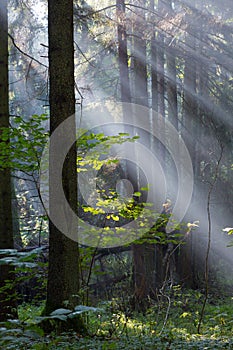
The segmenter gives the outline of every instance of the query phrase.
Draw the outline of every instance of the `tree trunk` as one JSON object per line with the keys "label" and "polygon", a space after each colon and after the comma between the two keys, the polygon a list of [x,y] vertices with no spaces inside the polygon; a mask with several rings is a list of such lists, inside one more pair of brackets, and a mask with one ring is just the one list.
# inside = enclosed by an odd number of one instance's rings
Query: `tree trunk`
{"label": "tree trunk", "polygon": [[125,1],[123,0],[118,0],[116,1],[117,11],[117,16],[118,24],[117,28],[118,34],[118,47],[119,65],[120,81],[121,101],[130,103],[131,101],[130,86],[129,76],[128,63],[127,40],[127,36],[125,18]]}
{"label": "tree trunk", "polygon": [[[157,61],[157,47],[155,30],[153,30],[151,41],[151,96],[152,100],[151,105],[153,110],[157,112],[158,112],[158,89],[157,84],[158,80]],[[150,1],[150,5],[151,11],[154,11],[155,9],[155,2],[156,1],[152,0]]]}
{"label": "tree trunk", "polygon": [[[196,144],[196,140],[193,135],[195,135],[196,131],[196,127],[198,111],[197,100],[196,96],[197,88],[197,64],[194,57],[192,53],[196,51],[196,44],[195,35],[191,24],[190,23],[189,30],[189,34],[187,31],[185,40],[186,48],[186,53],[184,72],[184,83],[183,106],[183,125],[182,136],[191,157],[194,170],[194,174],[196,173],[195,168]],[[192,287],[194,282],[193,275],[193,239],[191,234],[187,240],[185,245],[181,246],[179,258],[178,271],[181,279],[184,283],[190,287]],[[187,22],[191,23],[188,15],[186,17]]]}
{"label": "tree trunk", "polygon": [[[8,25],[7,4],[7,0],[2,0],[1,4],[0,19],[0,128],[9,128],[9,110],[8,87]],[[9,168],[5,168],[3,163],[0,168],[0,249],[14,249],[13,235],[12,214],[11,191],[11,173]],[[2,287],[6,286],[8,280],[12,285],[14,278],[14,267],[7,265],[0,265],[0,319],[1,322],[13,317],[17,317],[16,302],[12,296],[14,291],[12,286],[8,289],[4,291],[1,290]],[[1,131],[0,133],[0,143],[1,141]]]}
{"label": "tree trunk", "polygon": [[[134,283],[134,290],[133,307],[137,310],[144,310],[147,306],[149,298],[150,297],[154,296],[155,290],[155,249],[154,245],[147,242],[132,245],[133,261]],[[134,25],[134,46],[133,50],[134,64],[134,89],[133,102],[148,107],[147,74],[147,58],[146,41],[143,37],[144,30],[142,26],[146,23],[145,14],[145,10],[141,9],[137,9],[137,15]],[[142,186],[140,183],[140,177],[137,175],[138,181],[137,187],[139,191]],[[144,115],[145,123],[149,123],[149,112],[148,115]],[[144,3],[141,1],[137,1],[136,5],[144,7]]]}
{"label": "tree trunk", "polygon": [[[173,54],[172,51],[172,47],[170,47],[169,42],[167,42],[166,49],[167,78],[166,88],[167,94],[167,98],[168,102],[167,106],[168,110],[168,118],[174,127],[178,130],[178,119],[177,98],[177,92],[176,71],[176,58]],[[167,11],[169,16],[168,19],[172,18],[173,13],[172,4],[171,0],[167,0],[166,5]],[[174,41],[173,44],[175,44]]]}
{"label": "tree trunk", "polygon": [[[73,22],[73,0],[49,0],[48,5],[49,17],[48,15],[49,27],[49,53],[50,75],[50,129],[51,133],[67,118],[75,113],[74,72]],[[79,280],[79,259],[78,244],[67,237],[50,221],[49,228],[50,232],[49,237],[49,264],[47,294],[45,313],[48,314],[54,310],[65,306],[72,307],[78,304]],[[77,183],[76,160],[76,146],[74,146],[68,154],[63,171],[63,185],[67,200],[74,211],[76,211],[77,205]],[[50,184],[50,213],[56,214],[56,208],[59,203],[56,203],[56,183]],[[56,166],[59,154],[50,154],[50,174],[52,174]],[[75,122],[70,133],[76,133]],[[71,137],[71,135],[63,135],[63,137]],[[54,181],[61,181],[61,179],[55,179]]]}
{"label": "tree trunk", "polygon": [[[160,123],[160,128],[159,132],[163,134],[165,133],[165,68],[164,70],[165,65],[165,61],[164,40],[164,34],[159,30],[157,34],[157,64],[156,62],[157,68],[157,85],[158,107],[158,113],[161,119],[162,116],[163,123]],[[157,148],[160,159],[160,163],[163,168],[164,172],[166,172],[165,165],[166,167],[166,155],[164,147],[159,142]],[[160,16],[160,21],[164,19],[164,1],[158,0],[157,10]],[[160,23],[158,22],[157,26],[160,27]]]}
{"label": "tree trunk", "polygon": [[[164,50],[164,36],[160,31],[158,34],[157,59],[157,79],[158,99],[158,112],[161,116],[165,117],[165,98],[164,100],[165,94],[165,89],[164,68],[165,61]],[[164,5],[163,1],[159,0],[158,1],[158,11],[161,17],[162,16],[164,15]]]}
{"label": "tree trunk", "polygon": [[13,231],[14,247],[17,249],[19,249],[23,247],[23,245],[22,238],[20,233],[19,216],[18,203],[16,195],[15,184],[13,180],[11,181],[12,193],[12,219]]}
{"label": "tree trunk", "polygon": [[[147,62],[146,45],[146,41],[143,37],[144,30],[143,27],[146,23],[145,14],[145,10],[141,9],[135,9],[136,15],[133,31],[134,38],[133,45],[133,51],[134,73],[134,79],[133,84],[134,88],[133,95],[133,102],[140,105],[148,106],[147,78]],[[144,7],[144,1],[138,0],[135,3],[136,5]]]}

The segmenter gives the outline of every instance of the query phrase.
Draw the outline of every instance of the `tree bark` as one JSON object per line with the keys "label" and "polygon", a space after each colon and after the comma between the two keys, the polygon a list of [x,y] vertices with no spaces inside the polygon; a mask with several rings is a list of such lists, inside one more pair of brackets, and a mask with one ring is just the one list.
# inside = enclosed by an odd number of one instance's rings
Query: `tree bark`
{"label": "tree bark", "polygon": [[[164,36],[160,31],[158,34],[157,59],[157,79],[158,99],[158,112],[161,116],[165,117],[165,98],[164,100],[165,95],[165,91],[164,66],[165,62],[164,49]],[[163,1],[159,0],[158,1],[158,10],[160,14],[160,15],[164,15],[164,5]]]}
{"label": "tree bark", "polygon": [[[168,42],[167,43],[166,48],[166,52],[167,76],[166,91],[167,89],[168,111],[168,118],[169,120],[178,131],[178,123],[177,92],[176,71],[176,58],[172,52],[172,46],[170,49],[170,46]],[[168,13],[169,19],[172,18],[173,13],[172,4],[171,0],[167,0],[166,4],[166,8]]]}
{"label": "tree bark", "polygon": [[[187,13],[186,20],[189,24],[189,34],[187,31],[185,40],[186,48],[185,56],[184,79],[183,108],[183,125],[182,136],[191,157],[195,175],[196,171],[195,166],[196,148],[196,140],[193,135],[195,136],[198,111],[197,98],[196,99],[197,91],[197,63],[193,54],[196,50],[195,30],[192,26],[192,23],[188,14]],[[178,264],[178,272],[181,279],[184,283],[190,287],[193,287],[194,280],[193,275],[193,239],[191,234],[187,240],[185,245],[181,246]]]}
{"label": "tree bark", "polygon": [[[51,133],[65,120],[75,113],[74,72],[73,22],[73,0],[49,0],[48,5],[49,17],[48,15],[49,27],[49,53],[50,75],[50,129]],[[79,280],[79,259],[78,244],[67,237],[50,221],[49,226],[49,265],[48,276],[47,297],[45,314],[49,314],[54,310],[65,306],[72,307],[78,304]],[[74,146],[68,154],[64,165],[63,174],[63,185],[67,200],[74,211],[76,211],[77,205],[77,183],[76,160],[76,146]],[[50,184],[50,212],[56,210],[56,184]],[[59,154],[50,154],[50,174],[53,174]],[[76,133],[75,124],[74,123],[71,133]],[[70,137],[70,135],[63,135],[63,137]],[[61,179],[55,179],[55,181],[61,181]]]}
{"label": "tree bark", "polygon": [[[154,245],[146,242],[132,245],[133,263],[134,294],[133,299],[133,308],[139,311],[144,310],[147,306],[149,298],[152,296],[155,290],[155,252]],[[134,103],[148,107],[147,72],[147,46],[146,39],[143,38],[144,29],[143,27],[146,22],[144,9],[136,9],[137,16],[135,19],[133,32],[134,36],[133,54],[134,62],[134,66],[133,97],[132,99]],[[137,185],[139,192],[141,187],[140,183],[140,177],[137,175],[138,183]],[[145,123],[149,123],[149,112],[148,115],[144,115]],[[137,1],[136,5],[144,7],[143,1]]]}
{"label": "tree bark", "polygon": [[[158,89],[157,84],[158,80],[157,61],[157,49],[156,34],[154,28],[153,31],[151,41],[151,96],[152,100],[151,105],[153,110],[157,112],[158,112]],[[150,5],[151,11],[154,11],[155,9],[155,2],[156,1],[152,0],[150,1]]]}
{"label": "tree bark", "polygon": [[[0,128],[9,128],[9,117],[8,78],[8,23],[7,4],[7,0],[2,0],[1,4],[0,19]],[[13,235],[12,214],[11,191],[11,172],[9,168],[5,168],[3,163],[0,167],[0,249],[14,249]],[[16,302],[13,296],[13,292],[14,268],[9,265],[0,265],[0,321],[6,321],[8,318],[17,317]],[[2,292],[1,288],[6,286],[6,281],[10,281],[11,285],[12,286]],[[1,140],[1,130],[0,133],[0,142],[6,142]]]}
{"label": "tree bark", "polygon": [[[136,15],[133,28],[133,34],[134,38],[133,43],[133,54],[134,72],[134,76],[133,87],[134,85],[133,94],[133,102],[140,105],[148,106],[148,102],[147,79],[147,62],[146,45],[146,41],[143,37],[144,31],[143,25],[144,26],[146,22],[145,15],[145,9],[135,9]],[[136,0],[135,5],[144,7],[144,1],[140,0]]]}
{"label": "tree bark", "polygon": [[127,37],[125,17],[125,1],[123,0],[118,0],[116,1],[117,11],[117,16],[118,24],[117,28],[118,36],[118,49],[119,65],[120,81],[121,101],[124,102],[130,103],[131,101],[130,86],[129,75],[128,62],[127,41]]}

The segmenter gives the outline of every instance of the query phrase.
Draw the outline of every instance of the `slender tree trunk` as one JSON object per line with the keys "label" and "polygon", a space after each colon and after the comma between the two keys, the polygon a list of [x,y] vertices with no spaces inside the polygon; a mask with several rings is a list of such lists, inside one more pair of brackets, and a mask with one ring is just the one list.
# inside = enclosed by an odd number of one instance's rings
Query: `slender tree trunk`
{"label": "slender tree trunk", "polygon": [[[73,22],[73,0],[49,0],[48,5],[49,17],[48,15],[49,27],[49,53],[50,75],[50,127],[51,133],[67,118],[75,113],[74,72]],[[73,307],[78,301],[77,295],[79,291],[79,261],[78,244],[67,237],[50,221],[49,227],[50,231],[49,238],[49,264],[47,294],[45,313],[49,313],[58,308],[66,306]],[[63,184],[66,197],[72,208],[75,212],[77,205],[77,183],[76,160],[76,147],[72,147],[68,155],[64,166],[63,175]],[[50,184],[50,213],[55,211],[58,204],[56,202],[56,183]],[[56,166],[59,154],[50,154],[50,174],[52,174]],[[75,124],[69,133],[76,133]],[[61,181],[61,179],[54,179],[54,181]],[[70,135],[65,135],[65,137],[70,137]]]}
{"label": "slender tree trunk", "polygon": [[[164,67],[165,63],[164,46],[164,36],[160,31],[158,34],[158,38],[157,59],[157,79],[158,99],[158,113],[162,115],[161,116],[165,117],[165,88]],[[164,5],[163,1],[159,0],[158,1],[158,11],[162,16],[164,13]]]}
{"label": "slender tree trunk", "polygon": [[121,101],[130,103],[131,101],[130,87],[129,74],[128,63],[127,40],[127,36],[125,18],[125,1],[123,0],[118,0],[116,1],[117,11],[117,16],[118,24],[117,28],[118,34],[118,51],[119,63],[120,81]]}
{"label": "slender tree trunk", "polygon": [[[196,49],[196,41],[194,37],[195,33],[192,28],[191,22],[187,14],[186,20],[190,24],[189,29],[189,34],[187,31],[185,40],[186,46],[186,54],[184,72],[184,83],[183,106],[183,125],[182,136],[189,151],[191,157],[194,170],[194,175],[196,172],[195,168],[196,144],[196,139],[194,136],[196,132],[196,128],[198,111],[198,107],[196,93],[197,95],[197,64],[193,55]],[[186,285],[192,287],[194,282],[193,273],[193,248],[192,235],[189,235],[186,241],[186,245],[181,246],[178,265],[180,278],[184,281]]]}
{"label": "slender tree trunk", "polygon": [[[128,115],[131,114],[131,108],[130,104],[131,100],[131,95],[130,82],[128,61],[129,61],[128,53],[127,30],[126,32],[125,0],[116,0],[116,14],[118,23],[117,27],[118,39],[118,48],[119,70],[120,96],[121,102],[123,102],[122,109],[123,117],[123,121],[126,120]],[[127,178],[130,171],[128,167],[127,161],[123,161],[122,164],[124,172],[124,177]],[[124,127],[125,129],[125,133],[128,133],[128,127],[126,123]]]}
{"label": "slender tree trunk", "polygon": [[[155,249],[154,245],[147,242],[132,245],[134,281],[134,303],[133,307],[138,310],[144,310],[147,306],[149,297],[154,296],[155,290]],[[143,26],[146,22],[145,15],[145,10],[140,10],[136,11],[138,16],[134,24],[134,48],[133,52],[134,60],[134,89],[133,102],[144,106],[148,107],[147,72],[147,44],[145,39],[143,39],[143,35],[144,31]],[[149,113],[143,116],[145,119],[145,123],[149,123]],[[144,7],[144,3],[141,1],[137,1],[137,5]],[[140,178],[138,177],[138,191],[142,185],[140,185]]]}
{"label": "slender tree trunk", "polygon": [[[158,80],[157,61],[157,52],[156,33],[154,29],[153,31],[151,41],[151,95],[152,101],[151,105],[153,110],[157,112],[158,112],[158,89],[157,84]],[[152,0],[150,2],[150,7],[151,11],[154,11],[155,9],[155,2],[156,1]]]}
{"label": "slender tree trunk", "polygon": [[[160,132],[164,135],[165,127],[165,117],[166,113],[165,102],[165,95],[166,91],[165,84],[165,39],[163,34],[160,28],[160,22],[161,20],[165,21],[166,9],[164,0],[157,0],[157,10],[159,14],[159,20],[157,20],[157,26],[158,28],[156,36],[156,52],[155,56],[156,62],[156,76],[157,82],[154,78],[153,90],[155,95],[153,104],[157,103],[156,110],[164,122],[160,124]],[[156,277],[156,287],[160,287],[163,283],[165,275],[165,267],[163,263],[164,257],[166,250],[163,245],[156,244],[155,249],[155,253],[156,259],[155,263]],[[161,143],[157,142],[156,147],[158,156],[159,156],[161,166],[166,174],[166,155],[164,147]]]}
{"label": "slender tree trunk", "polygon": [[176,59],[171,53],[167,52],[166,56],[167,64],[167,89],[168,109],[168,116],[169,120],[176,129],[178,130],[178,118],[177,99],[177,95],[176,74]]}
{"label": "slender tree trunk", "polygon": [[[162,117],[164,122],[160,124],[160,133],[164,134],[165,128],[165,61],[164,38],[164,34],[160,31],[158,31],[157,36],[157,81],[158,109],[158,113],[160,117]],[[165,167],[166,165],[166,156],[164,147],[163,147],[160,142],[157,147],[158,148],[158,152],[160,159],[160,163],[164,170],[165,173],[166,171]],[[163,20],[164,20],[164,3],[162,0],[158,0],[157,9],[159,13]],[[160,23],[158,23],[158,27],[160,27]]]}
{"label": "slender tree trunk", "polygon": [[[159,93],[158,84],[159,76],[158,55],[159,49],[158,32],[153,27],[153,31],[151,41],[151,93],[152,103],[151,101],[152,110],[158,113],[159,109]],[[151,249],[153,246],[153,256],[151,260],[151,264],[154,270],[154,273],[152,277],[152,281],[153,291],[160,285],[163,278],[162,263],[163,258],[161,255],[163,249],[159,246],[151,243]],[[160,150],[160,145],[157,140],[152,140],[152,152],[154,147]],[[150,0],[150,7],[151,11],[155,11],[155,0]],[[156,120],[152,120],[152,124],[157,122]]]}
{"label": "slender tree trunk", "polygon": [[18,202],[17,199],[16,194],[14,181],[12,179],[11,183],[12,189],[12,219],[13,231],[14,245],[16,248],[17,249],[24,247],[23,246],[22,238],[20,233],[19,218]]}
{"label": "slender tree trunk", "polygon": [[[0,128],[9,128],[9,110],[8,87],[8,25],[7,4],[7,0],[2,0],[0,14]],[[12,213],[11,190],[11,173],[9,168],[0,167],[0,249],[10,249],[14,248],[13,236]],[[5,281],[11,281],[13,284],[14,276],[14,268],[9,265],[0,265],[0,316],[0,321],[6,321],[8,318],[17,317],[16,304],[14,298],[10,295],[14,293],[12,287],[4,291],[1,290],[1,288],[5,286],[7,282]],[[0,132],[0,143],[1,141],[1,130]]]}
{"label": "slender tree trunk", "polygon": [[[206,172],[207,177],[203,182],[203,175],[201,167],[201,162],[209,162],[208,151],[203,146],[206,142],[206,134],[209,134],[209,123],[212,118],[208,107],[203,103],[210,101],[209,88],[209,66],[200,64],[197,61],[196,66],[196,75],[197,79],[196,88],[197,97],[196,98],[197,102],[195,122],[193,127],[195,135],[199,135],[195,139],[195,156],[193,160],[195,162],[194,166],[195,174],[195,184],[193,193],[194,203],[205,203],[208,195],[208,186],[204,181],[210,181],[209,172]],[[192,268],[193,274],[194,286],[199,286],[202,277],[205,273],[205,256],[199,253],[203,251],[203,240],[199,239],[198,235],[194,234],[192,238],[193,252]],[[198,36],[198,40],[196,46],[196,50],[201,58],[205,53],[205,48],[202,43],[204,32],[205,23],[202,17],[199,21],[200,29]],[[205,3],[199,4],[201,11],[205,11]]]}
{"label": "slender tree trunk", "polygon": [[[133,31],[134,38],[133,45],[133,51],[134,73],[134,79],[133,86],[134,84],[133,101],[134,103],[145,106],[148,106],[148,102],[147,79],[147,62],[146,45],[146,41],[143,37],[144,31],[143,27],[146,23],[145,16],[145,10],[141,9],[134,10],[137,15],[135,19]],[[144,1],[138,0],[134,2],[136,5],[144,7]]]}
{"label": "slender tree trunk", "polygon": [[[178,131],[178,114],[177,91],[176,70],[176,58],[172,52],[172,47],[170,46],[170,42],[167,42],[166,48],[166,52],[167,78],[166,88],[167,94],[167,98],[168,102],[167,106],[168,110],[168,118],[169,120]],[[172,1],[170,0],[166,0],[166,7],[169,19],[173,17]],[[175,45],[175,43],[173,40],[173,45]]]}

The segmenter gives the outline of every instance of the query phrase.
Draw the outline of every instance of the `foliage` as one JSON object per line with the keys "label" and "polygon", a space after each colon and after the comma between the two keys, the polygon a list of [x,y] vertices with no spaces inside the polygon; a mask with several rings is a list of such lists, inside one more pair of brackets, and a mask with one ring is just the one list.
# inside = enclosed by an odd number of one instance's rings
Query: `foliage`
{"label": "foliage", "polygon": [[[0,156],[0,168],[10,168],[15,171],[17,178],[21,176],[17,172],[25,173],[27,178],[34,183],[35,190],[38,191],[38,185],[37,180],[40,167],[40,162],[43,150],[49,136],[46,126],[48,119],[47,115],[44,114],[40,115],[32,115],[29,120],[25,120],[21,116],[14,117],[10,128],[1,128]],[[118,159],[113,159],[106,156],[110,148],[116,144],[121,144],[125,142],[133,142],[138,139],[138,136],[131,137],[126,133],[120,133],[117,135],[107,136],[103,133],[91,133],[83,129],[79,129],[77,135],[77,172],[86,172],[91,169],[98,171],[105,164],[119,163]],[[39,231],[40,238],[44,239],[47,235],[43,234],[47,227],[46,216],[39,216],[38,211],[31,207],[25,209],[30,211],[30,219],[20,220],[20,226],[22,238],[24,243],[31,241],[27,231]],[[25,194],[25,199],[21,191],[19,201],[22,212],[24,201],[29,207],[28,199]],[[90,206],[89,211],[93,214],[99,214],[102,209],[95,210]],[[117,216],[112,216],[112,220],[117,219]],[[41,198],[38,193],[38,203]],[[88,209],[86,206],[85,210],[87,213]],[[27,233],[25,238],[24,230]],[[28,216],[27,212],[23,215]],[[34,226],[32,230],[32,226],[34,222]],[[11,257],[11,260],[15,258]]]}
{"label": "foliage", "polygon": [[[228,235],[233,235],[233,228],[229,227],[231,228],[226,227],[228,228],[225,228],[221,231],[226,232],[227,232]],[[233,245],[233,241],[231,241],[228,245],[228,247],[232,247]]]}
{"label": "foliage", "polygon": [[[230,297],[221,299],[217,296],[211,296],[206,311],[202,335],[196,334],[196,326],[203,296],[202,291],[185,290],[176,285],[170,292],[172,306],[167,324],[163,327],[167,304],[167,299],[163,298],[149,308],[145,315],[134,313],[130,313],[128,309],[122,309],[122,302],[118,299],[102,303],[98,308],[78,306],[77,311],[87,316],[86,320],[90,336],[83,338],[79,333],[67,332],[46,336],[35,320],[41,311],[41,307],[36,308],[25,304],[19,308],[21,322],[13,320],[1,325],[0,331],[1,335],[0,346],[7,350],[13,349],[17,350],[30,349],[102,349],[128,349],[132,350],[155,349],[167,350],[186,349],[198,350],[209,349],[232,349],[233,343],[232,331],[233,327],[231,315],[232,311],[232,301]],[[65,317],[72,314],[72,310],[55,310],[51,317]],[[28,323],[24,321],[28,318]]]}
{"label": "foliage", "polygon": [[0,160],[1,168],[8,167],[12,168],[14,170],[20,170],[24,172],[31,172],[39,169],[40,161],[40,157],[42,153],[48,134],[45,129],[42,125],[46,122],[48,118],[44,113],[43,115],[32,115],[29,121],[25,121],[22,117],[15,117],[12,127],[8,128],[2,128],[1,131],[0,156]]}
{"label": "foliage", "polygon": [[[38,266],[33,262],[31,261],[33,260],[37,257],[38,253],[42,251],[43,248],[37,248],[27,252],[18,252],[17,250],[13,249],[8,249],[0,250],[0,264],[4,265],[8,264],[12,265],[16,267],[25,267],[25,268],[29,267],[31,267],[29,268]],[[5,257],[1,257],[1,255],[3,256]]]}
{"label": "foliage", "polygon": [[[177,91],[180,135],[184,134],[184,129],[189,128],[191,147],[195,152],[195,172],[201,176],[201,181],[209,181],[213,178],[216,135],[227,145],[225,158],[219,178],[228,190],[229,196],[216,189],[216,198],[222,198],[224,203],[220,209],[217,218],[224,217],[227,206],[232,208],[232,174],[229,170],[232,154],[232,141],[230,124],[232,105],[232,66],[227,58],[231,52],[229,44],[231,40],[230,26],[232,19],[230,8],[222,6],[220,1],[210,2],[193,6],[173,1],[174,14],[163,16],[163,10],[146,15],[147,21],[138,26],[139,33],[146,39],[148,60],[153,62],[150,51],[150,39],[155,34],[159,38],[158,32],[163,32],[163,41],[160,46],[170,50],[163,55],[165,60],[165,72],[164,76],[166,108],[165,114],[169,119],[168,106],[169,71],[168,52],[176,59],[178,93]],[[203,297],[201,292],[184,291],[177,285],[172,291],[166,289],[163,295],[158,292],[158,303],[151,306],[146,315],[132,315],[126,306],[127,298],[123,303],[117,299],[105,304],[104,311],[100,311],[97,317],[92,314],[87,320],[92,331],[89,339],[84,339],[75,333],[45,338],[40,328],[12,321],[2,327],[4,343],[2,348],[69,349],[112,349],[155,349],[217,349],[232,348],[232,321],[230,317],[232,305],[228,300],[214,300],[210,298],[205,317],[202,337],[195,334],[199,313],[199,307]],[[90,7],[96,5],[97,1],[75,1],[75,21],[78,32],[76,46],[76,75],[80,90],[88,100],[96,99],[96,90],[100,90],[98,95],[107,94],[118,97],[119,93],[118,67],[116,53],[118,44],[116,34],[115,8],[96,12]],[[40,156],[47,137],[46,129],[41,126],[47,120],[46,116],[34,115],[27,121],[15,116],[10,129],[1,129],[0,156],[0,165],[29,173],[38,172]],[[96,207],[86,205],[82,206],[85,216],[90,214],[96,217],[111,209],[106,218],[106,237],[111,225],[116,225],[122,220],[133,220],[140,217],[141,232],[149,226],[150,218],[155,216],[148,204],[142,203],[138,204],[132,199],[126,203],[113,191],[105,197],[103,188]],[[118,159],[104,159],[100,157],[115,143],[125,142],[128,134],[120,134],[111,138],[104,134],[85,133],[78,141],[78,172],[85,174],[88,169],[100,170],[103,165],[117,164]],[[16,63],[11,79],[11,100],[18,114],[22,112],[19,101],[20,95],[25,107],[29,104],[17,84],[21,77],[17,71],[24,71],[26,91],[30,84],[39,96],[38,69],[34,65],[34,61],[29,62],[13,50],[9,58]],[[2,251],[0,264],[13,264],[18,274],[16,281],[24,280],[39,266],[34,253],[19,253],[15,251]],[[193,75],[197,76],[195,84],[195,101],[198,106],[196,121],[202,121],[190,126],[185,114],[185,81],[187,77],[185,66],[194,60],[197,64]],[[22,31],[27,39],[28,32],[35,34],[37,21],[23,10],[32,8],[17,1],[12,17],[19,28],[20,34],[16,41],[21,43]],[[147,242],[165,244],[169,243],[176,244],[180,242],[180,234],[175,233],[167,238],[165,233],[159,231],[165,226],[167,218],[161,215],[159,223],[137,243]],[[130,73],[133,78],[135,68],[132,44],[132,29],[136,22],[131,16],[131,12],[137,15],[133,4],[127,4],[126,22],[129,47],[129,59]],[[82,249],[83,264],[90,265],[83,288],[87,288],[92,273],[96,279],[104,272],[92,265],[96,253],[95,249]],[[46,320],[61,318],[67,321],[67,314],[72,315],[73,311],[61,310]],[[37,48],[38,41],[24,40],[29,53]],[[149,95],[153,89],[151,75],[152,67],[147,66]],[[197,50],[184,40],[195,37]],[[112,255],[107,261],[110,269],[116,268]],[[35,312],[25,305],[20,308],[20,313]],[[109,1],[98,2],[98,9],[113,3]],[[134,196],[140,198],[141,192],[135,192]],[[169,311],[168,321],[164,323],[167,311]],[[124,229],[119,228],[119,234],[125,234]],[[29,25],[21,25],[31,21],[36,23]],[[5,288],[11,288],[9,280]],[[166,303],[171,300],[171,309]],[[210,129],[215,123],[214,132]],[[157,1],[158,7],[163,1]],[[21,17],[19,21],[18,11]]]}
{"label": "foliage", "polygon": [[40,301],[44,298],[46,289],[47,263],[44,258],[43,253],[43,248],[38,248],[23,252],[25,251],[20,252],[14,249],[10,249],[0,250],[0,265],[14,265],[14,279],[6,281],[4,285],[1,288],[1,292],[4,292],[6,296],[13,288],[16,292],[15,297],[17,299],[18,303],[22,303],[24,301],[33,301],[38,303]]}

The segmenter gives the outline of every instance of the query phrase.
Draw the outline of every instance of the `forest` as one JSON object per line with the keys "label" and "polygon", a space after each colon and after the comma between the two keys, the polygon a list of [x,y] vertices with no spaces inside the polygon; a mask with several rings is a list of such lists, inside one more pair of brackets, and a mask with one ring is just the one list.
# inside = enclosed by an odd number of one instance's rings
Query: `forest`
{"label": "forest", "polygon": [[85,349],[176,350],[183,349],[233,349],[233,115],[233,5],[231,0],[9,0],[1,0],[0,5],[0,350]]}

